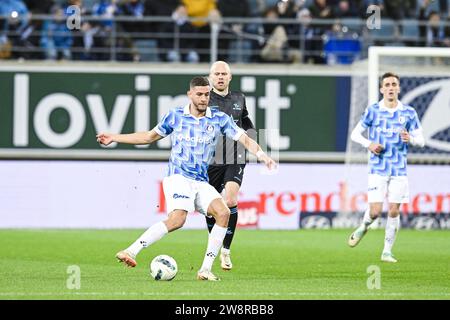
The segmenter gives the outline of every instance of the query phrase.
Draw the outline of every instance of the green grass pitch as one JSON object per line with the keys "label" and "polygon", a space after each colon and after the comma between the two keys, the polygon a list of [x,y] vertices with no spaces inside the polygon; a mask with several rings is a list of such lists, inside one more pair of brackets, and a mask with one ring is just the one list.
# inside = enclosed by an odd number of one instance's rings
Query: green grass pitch
{"label": "green grass pitch", "polygon": [[[219,282],[196,281],[196,272],[200,265],[206,248],[207,230],[180,230],[170,234],[152,246],[142,251],[137,260],[139,266],[130,270],[115,261],[114,255],[137,238],[144,230],[0,230],[0,299],[180,299],[184,300],[241,299],[450,299],[450,232],[401,230],[394,248],[394,253],[399,260],[398,264],[389,264],[379,261],[384,240],[384,230],[371,230],[356,248],[349,248],[346,243],[350,230],[310,230],[280,231],[238,230],[232,247],[233,270],[227,272],[220,270],[219,261],[215,262],[213,271],[223,279]],[[169,282],[152,280],[149,275],[149,263],[153,257],[160,254],[172,255],[178,263],[179,271],[175,279]],[[70,265],[78,265],[81,271],[80,289],[67,289],[67,281],[71,275],[67,272]],[[367,284],[375,274],[366,272],[371,265],[380,270],[380,289],[369,289]]]}

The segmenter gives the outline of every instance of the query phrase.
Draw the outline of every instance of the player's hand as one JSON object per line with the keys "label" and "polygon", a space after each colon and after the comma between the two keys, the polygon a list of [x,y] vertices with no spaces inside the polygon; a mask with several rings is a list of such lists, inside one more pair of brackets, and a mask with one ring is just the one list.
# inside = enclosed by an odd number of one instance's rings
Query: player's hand
{"label": "player's hand", "polygon": [[276,169],[277,165],[277,163],[271,158],[265,154],[264,154],[258,159],[263,162],[269,170],[272,170]]}
{"label": "player's hand", "polygon": [[382,152],[384,148],[381,144],[375,143],[371,143],[368,148],[370,151],[376,155],[378,155]]}
{"label": "player's hand", "polygon": [[400,134],[400,135],[402,142],[407,143],[409,143],[410,140],[410,136],[407,130],[405,129],[403,129]]}
{"label": "player's hand", "polygon": [[97,141],[99,143],[106,146],[113,142],[113,135],[108,133],[101,133],[96,135]]}

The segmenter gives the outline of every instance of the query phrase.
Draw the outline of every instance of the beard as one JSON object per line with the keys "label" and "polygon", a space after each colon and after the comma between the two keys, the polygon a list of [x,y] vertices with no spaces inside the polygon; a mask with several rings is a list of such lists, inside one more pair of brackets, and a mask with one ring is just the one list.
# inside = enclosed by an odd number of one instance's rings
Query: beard
{"label": "beard", "polygon": [[193,104],[195,109],[199,112],[205,112],[208,106],[208,104]]}

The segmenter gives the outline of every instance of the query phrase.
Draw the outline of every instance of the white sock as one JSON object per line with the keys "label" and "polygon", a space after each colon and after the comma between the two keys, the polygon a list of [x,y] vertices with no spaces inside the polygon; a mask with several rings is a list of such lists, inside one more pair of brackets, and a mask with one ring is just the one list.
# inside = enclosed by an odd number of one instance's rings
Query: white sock
{"label": "white sock", "polygon": [[221,253],[229,255],[230,253],[230,249],[227,249],[223,247],[221,249]]}
{"label": "white sock", "polygon": [[161,239],[164,235],[168,233],[168,230],[165,224],[161,221],[153,225],[140,236],[133,244],[129,246],[126,250],[130,252],[136,256],[142,249],[148,246]]}
{"label": "white sock", "polygon": [[227,231],[227,227],[221,227],[215,224],[211,231],[209,235],[207,248],[203,263],[200,270],[212,270],[212,265],[222,245]]}
{"label": "white sock", "polygon": [[374,221],[375,220],[370,217],[370,208],[367,208],[364,214],[363,221],[363,225],[364,223],[365,228],[368,228]]}
{"label": "white sock", "polygon": [[400,217],[398,216],[394,218],[388,216],[386,224],[385,235],[385,239],[383,252],[387,252],[391,253],[392,247],[395,241],[397,230],[399,229],[400,225]]}

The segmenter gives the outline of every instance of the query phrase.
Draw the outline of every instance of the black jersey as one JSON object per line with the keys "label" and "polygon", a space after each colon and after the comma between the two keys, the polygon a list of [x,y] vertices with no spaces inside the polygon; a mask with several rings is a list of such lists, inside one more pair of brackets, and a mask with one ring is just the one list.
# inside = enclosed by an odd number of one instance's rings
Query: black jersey
{"label": "black jersey", "polygon": [[[243,93],[235,91],[230,91],[226,96],[222,96],[211,90],[209,104],[210,108],[219,110],[229,115],[239,127],[245,130],[256,129],[248,116],[248,111],[246,106],[245,97]],[[211,165],[236,164],[244,164],[246,158],[245,149],[242,144],[236,142],[231,139],[224,136],[223,139],[219,139],[216,148],[216,154]]]}

